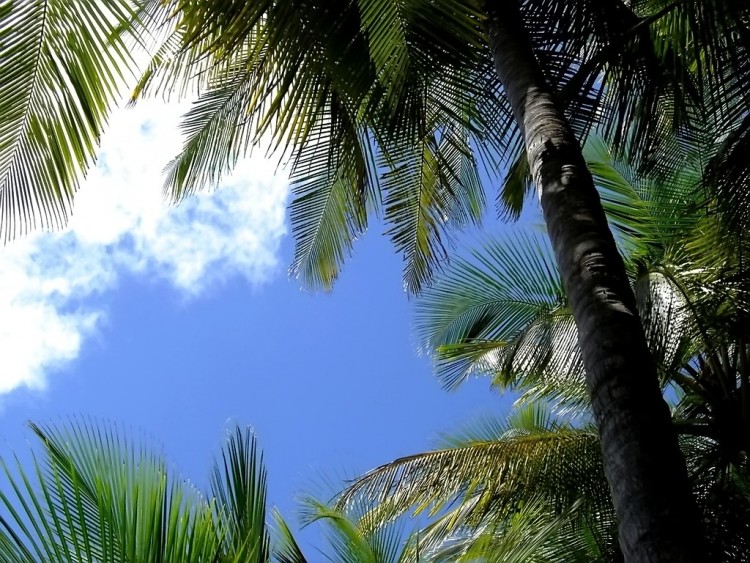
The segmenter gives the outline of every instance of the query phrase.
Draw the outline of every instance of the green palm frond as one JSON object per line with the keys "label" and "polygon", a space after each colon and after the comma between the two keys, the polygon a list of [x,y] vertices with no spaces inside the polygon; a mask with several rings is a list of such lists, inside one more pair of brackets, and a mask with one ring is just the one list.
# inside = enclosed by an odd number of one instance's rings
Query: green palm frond
{"label": "green palm frond", "polygon": [[134,67],[126,34],[122,32],[133,17],[134,4],[128,0],[70,2],[59,0],[0,1],[0,58],[3,78],[0,89],[0,235],[5,241],[35,228],[59,228],[64,225],[71,210],[73,196],[86,170],[93,162],[102,130]]}
{"label": "green palm frond", "polygon": [[25,470],[16,460],[15,472],[3,462],[4,473],[11,486],[0,497],[9,517],[2,519],[4,543],[20,552],[33,555],[24,561],[158,561],[163,560],[208,561],[216,554],[219,540],[210,505],[187,483],[168,479],[165,463],[160,458],[129,444],[117,429],[102,429],[90,423],[74,423],[67,427],[30,426],[45,447],[42,461],[34,457],[31,471]]}
{"label": "green palm frond", "polygon": [[120,428],[73,419],[69,424],[58,426],[30,426],[42,445],[41,456],[33,455],[29,466],[16,457],[14,464],[1,459],[2,472],[7,484],[0,493],[0,559],[11,562],[47,561],[52,562],[109,562],[138,561],[143,563],[166,561],[203,562],[266,562],[270,557],[269,538],[265,525],[266,484],[261,455],[251,432],[237,428],[227,439],[221,458],[214,464],[211,499],[207,498],[188,482],[173,476],[162,457],[129,441]]}
{"label": "green palm frond", "polygon": [[556,515],[545,503],[530,499],[520,505],[510,517],[497,521],[489,521],[481,527],[445,538],[434,548],[427,539],[427,552],[431,561],[454,561],[521,562],[555,563],[560,562],[580,563],[606,560],[605,555],[596,543],[590,541],[590,535],[585,523],[580,522],[580,502]]}
{"label": "green palm frond", "polygon": [[383,160],[388,169],[381,179],[386,195],[384,200],[385,218],[391,225],[387,233],[391,238],[397,251],[403,253],[405,262],[404,284],[410,293],[417,293],[432,277],[433,269],[438,268],[448,258],[443,241],[449,236],[448,226],[462,227],[479,221],[484,207],[484,199],[474,158],[466,133],[462,134],[453,128],[448,128],[438,133],[430,133],[423,141],[419,149],[401,154],[394,160]]}
{"label": "green palm frond", "polygon": [[324,123],[319,134],[320,140],[311,141],[302,149],[295,162],[292,177],[294,198],[290,206],[291,222],[297,241],[294,258],[290,271],[311,287],[331,288],[345,260],[350,255],[353,242],[366,230],[368,219],[368,206],[377,191],[377,176],[369,142],[364,133],[357,130],[344,109],[340,108],[334,121]]}
{"label": "green palm frond", "polygon": [[434,287],[430,288],[417,303],[416,324],[425,351],[434,355],[437,376],[449,387],[454,387],[472,375],[489,375],[495,384],[503,388],[519,388],[525,391],[524,401],[544,397],[554,399],[571,407],[587,405],[587,395],[583,381],[583,367],[577,343],[577,332],[572,317],[567,308],[563,290],[548,243],[540,236],[516,235],[500,240],[488,240],[471,252],[471,259],[457,259]]}
{"label": "green palm frond", "polygon": [[[521,501],[533,497],[543,498],[554,510],[560,510],[581,498],[603,510],[610,510],[597,435],[589,428],[574,428],[564,423],[549,424],[546,414],[537,412],[525,415],[536,419],[535,424],[515,425],[511,422],[493,428],[502,432],[498,438],[477,440],[465,435],[451,438],[451,447],[402,458],[373,470],[354,481],[342,494],[336,504],[340,509],[363,500],[376,504],[367,515],[369,526],[387,522],[413,508],[415,515],[424,512],[434,517],[455,503],[470,509],[461,515],[460,522],[462,526],[478,526],[489,513],[498,518],[510,514]],[[550,480],[547,471],[555,467],[555,478]]]}
{"label": "green palm frond", "polygon": [[273,518],[275,525],[274,546],[273,559],[279,563],[307,563],[307,560],[301,550],[293,534],[288,525],[279,512],[275,510],[273,512]]}
{"label": "green palm frond", "polygon": [[256,439],[250,430],[244,430],[238,427],[229,434],[222,450],[221,459],[215,461],[211,478],[211,488],[212,496],[216,501],[218,519],[227,560],[239,563],[251,562],[263,563],[269,560],[270,556],[269,534],[266,528],[266,473]]}
{"label": "green palm frond", "polygon": [[318,522],[325,525],[325,535],[327,542],[327,548],[333,552],[324,554],[328,560],[335,562],[344,562],[353,561],[365,563],[399,563],[407,561],[408,549],[416,538],[404,533],[403,522],[392,522],[382,526],[370,526],[366,521],[367,515],[361,506],[352,505],[346,512],[321,502],[311,497],[302,500],[302,519],[305,526]]}

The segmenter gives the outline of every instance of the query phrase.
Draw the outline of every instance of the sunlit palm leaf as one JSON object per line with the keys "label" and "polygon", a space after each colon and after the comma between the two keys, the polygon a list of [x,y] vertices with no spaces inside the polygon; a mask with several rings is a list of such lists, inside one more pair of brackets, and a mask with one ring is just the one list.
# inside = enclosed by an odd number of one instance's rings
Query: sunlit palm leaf
{"label": "sunlit palm leaf", "polygon": [[[385,522],[412,509],[417,513],[424,511],[435,517],[454,502],[467,503],[471,510],[461,516],[461,525],[478,526],[489,513],[500,519],[513,512],[520,502],[533,497],[543,498],[550,506],[561,509],[582,498],[596,506],[598,510],[608,510],[609,503],[597,436],[589,429],[577,429],[561,423],[550,423],[546,416],[537,412],[530,415],[543,425],[523,423],[484,426],[478,440],[473,435],[453,437],[449,448],[402,458],[373,470],[358,479],[346,489],[337,503],[341,508],[364,499],[377,504],[368,515],[371,523]],[[555,467],[555,479],[550,479],[546,471]]]}
{"label": "sunlit palm leaf", "polygon": [[365,563],[399,563],[407,561],[406,556],[409,546],[414,539],[404,533],[402,523],[398,522],[376,527],[369,526],[363,522],[364,512],[361,508],[353,504],[348,511],[344,512],[308,496],[303,501],[302,519],[305,526],[318,521],[326,525],[325,533],[327,548],[332,550],[332,554],[325,554],[327,559],[333,562],[355,561]]}
{"label": "sunlit palm leaf", "polygon": [[501,520],[490,520],[483,526],[449,538],[440,545],[428,551],[431,561],[482,561],[503,563],[518,562],[556,563],[561,562],[579,563],[605,560],[604,554],[597,545],[588,541],[587,530],[580,525],[578,511],[580,507],[576,505],[558,514],[550,510],[545,503],[530,499],[520,505],[511,516]]}
{"label": "sunlit palm leaf", "polygon": [[133,2],[125,0],[67,2],[60,0],[3,0],[0,4],[0,58],[3,78],[0,89],[0,235],[5,241],[34,228],[58,228],[64,225],[71,208],[73,196],[86,169],[93,163],[102,129],[132,70],[131,50],[121,32],[133,16]]}
{"label": "sunlit palm leaf", "polygon": [[163,560],[206,561],[216,554],[219,540],[210,507],[190,485],[168,479],[165,464],[160,458],[128,444],[121,433],[114,429],[102,429],[85,422],[60,428],[31,426],[44,445],[44,461],[34,461],[33,473],[17,465],[15,473],[5,464],[5,474],[12,486],[1,500],[11,517],[2,521],[6,543],[35,554],[33,560],[56,561],[159,561]]}
{"label": "sunlit palm leaf", "polygon": [[210,502],[189,483],[171,476],[163,459],[144,448],[132,444],[119,429],[87,422],[74,421],[64,426],[30,426],[43,445],[42,458],[34,456],[30,467],[17,459],[14,468],[2,460],[3,474],[7,482],[0,493],[0,556],[3,561],[110,562],[138,561],[144,563],[168,561],[201,562],[267,562],[270,554],[269,540],[265,525],[265,477],[261,456],[252,433],[238,429],[227,439],[221,460],[215,464],[212,485],[214,496]]}
{"label": "sunlit palm leaf", "polygon": [[243,430],[238,427],[228,435],[227,440],[222,450],[221,460],[217,460],[214,465],[211,478],[211,489],[213,498],[217,501],[217,514],[227,560],[239,563],[264,563],[269,560],[270,553],[269,536],[266,527],[266,474],[263,464],[263,458],[258,448],[256,438],[249,429]]}

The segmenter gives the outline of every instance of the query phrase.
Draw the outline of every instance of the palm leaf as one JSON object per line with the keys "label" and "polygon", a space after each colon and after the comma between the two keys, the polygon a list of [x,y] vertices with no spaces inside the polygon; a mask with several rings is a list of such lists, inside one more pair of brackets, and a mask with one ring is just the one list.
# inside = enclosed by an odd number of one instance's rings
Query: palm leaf
{"label": "palm leaf", "polygon": [[126,37],[122,32],[133,16],[133,4],[126,0],[68,2],[56,0],[11,1],[0,2],[0,56],[3,78],[0,88],[0,112],[3,117],[0,126],[0,235],[5,241],[35,228],[58,228],[64,225],[72,205],[72,198],[86,169],[93,163],[99,139],[106,121],[134,67]]}
{"label": "palm leaf", "polygon": [[258,449],[256,438],[250,429],[243,430],[238,427],[228,435],[220,459],[214,463],[211,479],[212,496],[218,501],[217,515],[223,535],[224,548],[228,561],[243,562],[267,562],[270,556],[269,536],[266,526],[266,473],[264,468],[262,455]]}
{"label": "palm leaf", "polygon": [[165,463],[157,457],[129,445],[117,429],[101,429],[89,423],[74,423],[66,428],[32,426],[32,430],[43,441],[44,461],[33,458],[33,472],[26,472],[17,461],[15,474],[3,461],[4,472],[11,485],[8,494],[2,493],[0,499],[10,514],[10,519],[3,519],[3,544],[18,552],[35,554],[32,560],[57,561],[158,561],[163,560],[206,561],[216,554],[219,539],[209,506],[193,488],[186,484],[167,479]]}
{"label": "palm leaf", "polygon": [[[570,505],[582,497],[602,510],[609,510],[609,499],[603,473],[597,435],[589,429],[578,429],[562,423],[551,425],[545,415],[532,414],[542,426],[507,423],[490,429],[503,431],[492,440],[485,434],[476,440],[472,435],[452,438],[451,447],[402,458],[373,470],[354,481],[342,494],[336,503],[340,509],[363,500],[376,504],[366,517],[369,526],[387,522],[413,508],[416,515],[424,511],[435,517],[455,502],[471,509],[460,516],[462,526],[478,526],[489,513],[498,518],[511,514],[520,501],[533,497],[542,498],[557,510]],[[548,479],[547,470],[555,467],[555,479]]]}

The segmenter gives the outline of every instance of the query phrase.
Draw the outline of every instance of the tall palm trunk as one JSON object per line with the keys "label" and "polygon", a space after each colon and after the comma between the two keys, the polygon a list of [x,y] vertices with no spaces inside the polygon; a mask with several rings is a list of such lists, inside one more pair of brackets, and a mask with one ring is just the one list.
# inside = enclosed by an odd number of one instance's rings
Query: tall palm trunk
{"label": "tall palm trunk", "polygon": [[619,540],[626,562],[666,561],[673,562],[700,561],[700,532],[685,465],[670,419],[670,413],[660,393],[655,365],[650,355],[631,287],[577,139],[559,107],[535,57],[515,0],[487,0],[489,39],[497,71],[524,137],[528,161],[534,182],[541,193],[541,205],[561,275],[577,326],[593,411],[602,444],[604,465],[618,519]]}

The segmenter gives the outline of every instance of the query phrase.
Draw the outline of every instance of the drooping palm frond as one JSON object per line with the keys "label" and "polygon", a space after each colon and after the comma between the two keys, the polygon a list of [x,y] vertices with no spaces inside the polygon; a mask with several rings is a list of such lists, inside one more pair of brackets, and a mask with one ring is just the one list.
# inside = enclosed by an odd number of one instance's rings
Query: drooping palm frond
{"label": "drooping palm frond", "polygon": [[[579,563],[609,560],[596,543],[591,541],[586,524],[580,522],[578,503],[558,514],[550,510],[547,504],[530,499],[520,504],[510,517],[496,521],[490,520],[480,528],[469,528],[463,533],[459,532],[447,537],[437,535],[438,544],[433,547],[430,542],[432,533],[436,528],[433,523],[423,534],[424,550],[430,561],[443,562],[455,561],[520,562],[556,563],[561,562]],[[453,516],[449,513],[444,519]]]}
{"label": "drooping palm frond", "polygon": [[42,457],[32,456],[31,470],[17,458],[13,466],[2,460],[3,475],[7,484],[0,493],[0,557],[3,561],[25,563],[31,561],[70,562],[176,561],[195,562],[223,561],[240,563],[268,561],[270,552],[265,524],[265,475],[253,433],[238,428],[228,437],[220,459],[215,463],[212,482],[213,497],[209,500],[188,482],[172,476],[164,460],[143,447],[135,445],[116,427],[75,420],[63,426],[30,426],[43,446]]}
{"label": "drooping palm frond", "polygon": [[273,558],[279,563],[307,563],[307,560],[301,550],[291,530],[286,522],[278,511],[274,510],[273,515],[273,519],[275,524],[274,547]]}
{"label": "drooping palm frond", "polygon": [[[473,434],[451,437],[450,447],[399,459],[373,470],[354,481],[342,494],[336,505],[343,510],[353,503],[368,501],[374,506],[365,519],[366,524],[373,526],[389,521],[413,509],[415,514],[424,512],[433,517],[439,515],[456,502],[461,508],[453,520],[442,520],[445,533],[452,533],[457,526],[477,528],[489,514],[500,520],[512,513],[520,503],[532,497],[543,499],[552,510],[562,510],[582,498],[599,512],[611,510],[602,468],[598,437],[589,428],[574,428],[565,423],[555,422],[537,407],[525,407],[521,417],[502,424],[483,425],[479,439]],[[555,477],[550,479],[547,471],[554,467]]]}
{"label": "drooping palm frond", "polygon": [[[292,272],[310,286],[329,288],[355,240],[367,226],[367,209],[378,209],[381,196],[374,156],[377,145],[395,139],[408,150],[395,156],[392,145],[383,161],[396,171],[386,177],[394,179],[405,160],[416,163],[417,177],[388,191],[384,215],[398,250],[407,256],[405,285],[416,292],[438,264],[444,223],[463,224],[480,216],[482,201],[472,140],[492,127],[499,112],[493,103],[482,102],[483,114],[478,113],[476,81],[457,63],[476,59],[475,48],[482,38],[475,24],[462,19],[468,16],[448,1],[434,5],[423,0],[405,0],[395,3],[357,3],[341,2],[299,5],[295,1],[255,4],[253,8],[207,2],[199,8],[189,3],[173,2],[168,18],[175,30],[153,62],[141,87],[155,92],[190,80],[178,74],[180,67],[195,64],[206,88],[184,124],[190,136],[182,154],[171,164],[167,187],[174,198],[210,186],[261,138],[291,158],[293,230],[298,242]],[[429,49],[413,37],[434,32],[434,17],[463,35],[436,34]],[[176,36],[183,46],[175,52],[170,43]],[[441,229],[429,224],[429,218],[439,218]],[[425,164],[423,156],[433,155],[434,165]],[[437,132],[436,149],[426,150]],[[423,148],[415,153],[410,148],[420,143]],[[429,3],[430,20],[423,17]],[[492,140],[480,149],[487,152]]]}
{"label": "drooping palm frond", "polygon": [[2,81],[0,87],[0,237],[5,241],[36,228],[52,229],[64,226],[71,209],[73,196],[87,168],[93,163],[101,133],[134,68],[132,49],[123,30],[133,17],[134,3],[129,0],[119,0],[70,2],[59,0],[0,1],[0,54]]}

